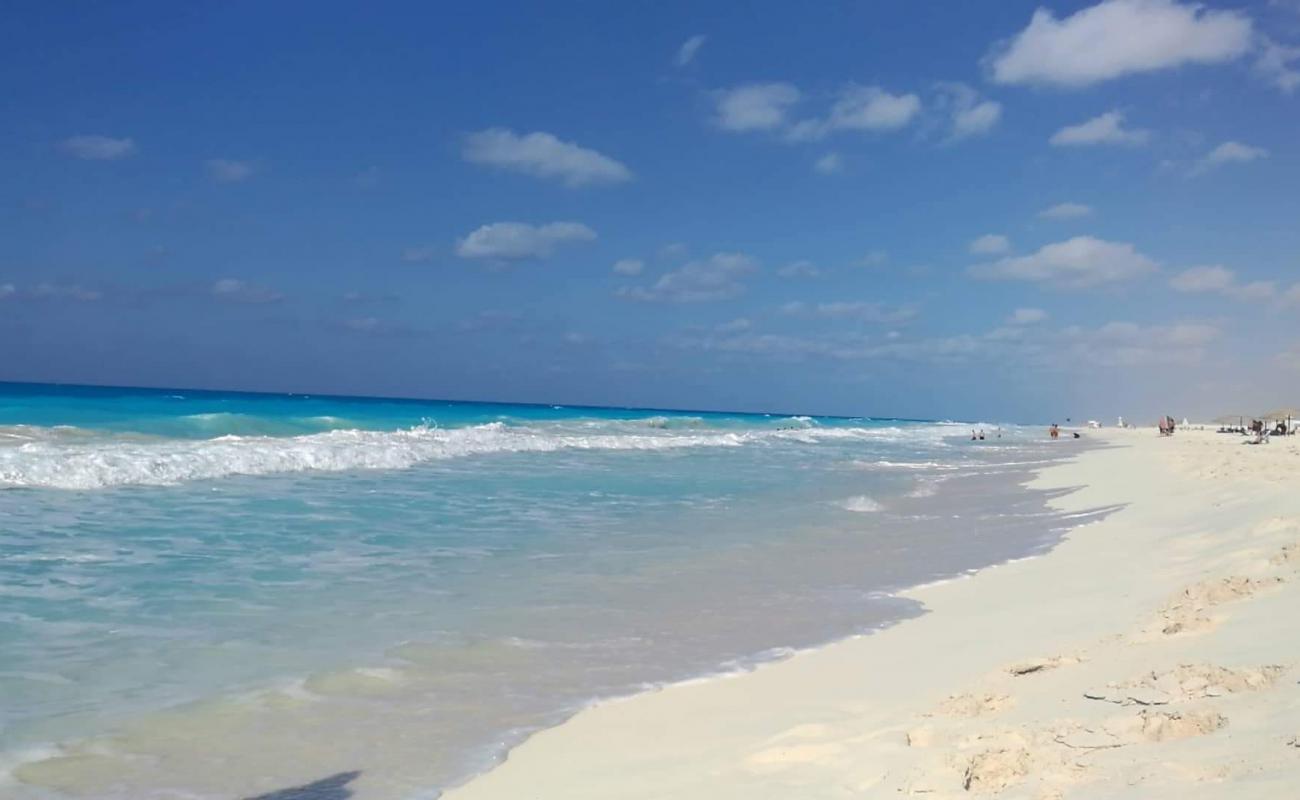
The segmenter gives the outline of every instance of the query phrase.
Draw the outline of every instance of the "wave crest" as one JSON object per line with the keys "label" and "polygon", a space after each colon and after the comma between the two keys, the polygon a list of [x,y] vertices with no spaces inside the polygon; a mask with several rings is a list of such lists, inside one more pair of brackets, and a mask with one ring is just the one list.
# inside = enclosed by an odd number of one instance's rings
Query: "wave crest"
{"label": "wave crest", "polygon": [[495,422],[464,428],[439,428],[428,425],[393,431],[341,429],[289,437],[226,435],[208,439],[174,439],[102,434],[81,429],[28,429],[0,445],[0,486],[85,490],[127,485],[165,485],[243,475],[321,471],[405,469],[425,462],[494,453],[549,452],[568,450],[648,451],[701,447],[735,447],[764,442],[814,443],[825,440],[888,438],[895,429],[845,428],[752,431],[647,430],[637,433],[515,427]]}

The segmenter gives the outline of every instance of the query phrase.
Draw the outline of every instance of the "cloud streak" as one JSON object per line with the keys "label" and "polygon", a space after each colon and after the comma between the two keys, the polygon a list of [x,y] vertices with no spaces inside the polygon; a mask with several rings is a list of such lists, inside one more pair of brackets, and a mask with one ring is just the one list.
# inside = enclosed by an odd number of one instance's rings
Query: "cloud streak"
{"label": "cloud streak", "polygon": [[1048,141],[1054,146],[1121,145],[1135,146],[1144,144],[1150,139],[1150,132],[1143,129],[1127,129],[1123,127],[1124,114],[1116,109],[1079,124],[1059,129]]}
{"label": "cloud streak", "polygon": [[650,302],[696,303],[730,299],[742,294],[746,290],[742,279],[758,270],[757,262],[747,254],[722,252],[703,260],[689,262],[677,269],[665,273],[652,284],[645,286],[620,287],[616,295],[628,299]]}
{"label": "cloud streak", "polygon": [[135,154],[137,148],[132,138],[116,138],[100,135],[76,135],[63,140],[59,145],[66,154],[85,160],[118,160]]}
{"label": "cloud streak", "polygon": [[485,260],[508,261],[548,258],[561,245],[591,241],[597,238],[596,232],[585,225],[573,222],[555,222],[539,225],[517,222],[498,222],[481,226],[458,242],[456,252],[461,258]]}
{"label": "cloud streak", "polygon": [[621,162],[594,150],[561,140],[549,133],[539,131],[521,135],[505,128],[492,128],[469,134],[465,140],[462,155],[467,162],[546,179],[555,179],[570,187],[623,183],[632,179],[632,172]]}

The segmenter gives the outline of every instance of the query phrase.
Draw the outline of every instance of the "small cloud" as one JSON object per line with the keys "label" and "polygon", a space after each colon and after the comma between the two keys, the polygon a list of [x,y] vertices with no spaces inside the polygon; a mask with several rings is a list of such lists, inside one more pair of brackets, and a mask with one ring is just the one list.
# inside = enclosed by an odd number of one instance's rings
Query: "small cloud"
{"label": "small cloud", "polygon": [[830,152],[817,159],[814,163],[813,168],[817,173],[825,175],[837,174],[843,172],[844,164],[842,156],[836,152]]}
{"label": "small cloud", "polygon": [[880,266],[886,263],[889,257],[887,252],[883,250],[877,249],[869,252],[861,258],[854,262],[854,266],[865,267],[871,267]]}
{"label": "small cloud", "polygon": [[745,288],[742,279],[757,270],[757,262],[743,253],[716,253],[706,260],[689,262],[678,269],[665,273],[651,286],[623,287],[617,292],[618,296],[630,299],[654,302],[704,302],[728,299],[743,293]]}
{"label": "small cloud", "polygon": [[587,344],[591,339],[586,335],[576,331],[567,331],[562,338],[566,344],[575,345]]}
{"label": "small cloud", "polygon": [[715,326],[715,331],[722,333],[738,333],[750,329],[752,325],[751,321],[746,318],[737,318],[730,321]]}
{"label": "small cloud", "polygon": [[816,141],[838,131],[857,131],[880,132],[896,130],[906,126],[920,113],[922,106],[919,96],[912,94],[893,94],[877,86],[863,86],[851,84],[841,91],[826,118],[804,120],[792,126],[787,135],[791,141]]}
{"label": "small cloud", "polygon": [[1233,163],[1247,163],[1268,157],[1269,153],[1263,148],[1248,145],[1233,141],[1229,141],[1221,144],[1197,161],[1190,174],[1197,175],[1201,174],[1223,165]]}
{"label": "small cloud", "polygon": [[395,295],[391,294],[376,294],[358,291],[347,291],[339,298],[345,303],[356,306],[385,304],[397,302],[399,298]]}
{"label": "small cloud", "polygon": [[628,276],[635,276],[641,274],[644,268],[644,263],[641,259],[625,258],[615,262],[612,268],[612,272],[616,274]]}
{"label": "small cloud", "polygon": [[1002,258],[998,261],[969,267],[968,272],[974,278],[993,280],[1018,280],[1047,283],[1067,288],[1086,288],[1108,283],[1128,281],[1158,270],[1157,262],[1138,252],[1132,244],[1107,241],[1088,236],[1078,236],[1062,242],[1047,245],[1028,255]]}
{"label": "small cloud", "polygon": [[136,151],[136,146],[132,138],[115,138],[99,135],[77,135],[64,140],[59,145],[64,152],[74,157],[87,160],[116,160],[133,155]]}
{"label": "small cloud", "polygon": [[853,319],[865,322],[895,324],[908,321],[916,316],[917,310],[910,306],[891,307],[877,302],[855,301],[840,301],[809,304],[799,301],[793,301],[782,305],[779,310],[783,314],[791,316],[814,316],[827,319]]}
{"label": "small cloud", "polygon": [[1133,145],[1141,145],[1149,140],[1150,132],[1142,129],[1124,129],[1123,124],[1124,114],[1117,109],[1100,115],[1077,125],[1064,127],[1053,134],[1049,141],[1053,146],[1084,146],[1104,144]]}
{"label": "small cloud", "polygon": [[406,248],[402,251],[400,257],[402,261],[409,263],[423,263],[431,261],[437,256],[438,249],[435,245],[424,245],[422,246],[414,246]]}
{"label": "small cloud", "polygon": [[1255,301],[1266,300],[1276,295],[1276,285],[1270,281],[1257,281],[1244,284],[1239,283],[1234,271],[1220,265],[1208,265],[1189,268],[1172,277],[1169,282],[1170,286],[1177,291],[1187,293],[1212,293],[1245,301]]}
{"label": "small cloud", "polygon": [[1093,210],[1089,205],[1071,202],[1065,202],[1050,207],[1039,212],[1038,216],[1045,219],[1058,220],[1078,219],[1092,214]]}
{"label": "small cloud", "polygon": [[546,179],[555,178],[570,187],[626,182],[632,178],[632,173],[624,164],[597,151],[561,140],[549,133],[539,131],[522,135],[504,128],[494,128],[470,134],[466,138],[462,156],[467,162],[489,166]]}
{"label": "small cloud", "polygon": [[1198,3],[1181,3],[1174,0],[1105,0],[1059,20],[1049,9],[1040,8],[1034,12],[1028,26],[1011,39],[996,46],[988,59],[994,81],[1005,84],[1035,84],[1071,88],[1086,86],[1126,75],[1170,69],[1190,64],[1210,64],[1231,61],[1247,53],[1253,41],[1252,19],[1236,10],[1212,10]]}
{"label": "small cloud", "polygon": [[0,284],[0,300],[2,300],[14,296],[17,292],[15,285],[11,283],[6,283],[4,284]]}
{"label": "small cloud", "polygon": [[219,183],[235,183],[245,181],[254,174],[255,168],[249,162],[223,159],[212,159],[206,162],[206,166],[211,179]]}
{"label": "small cloud", "polygon": [[682,44],[677,51],[674,57],[674,64],[678,67],[684,67],[693,62],[700,49],[707,40],[707,36],[701,34],[690,37]]}
{"label": "small cloud", "polygon": [[551,255],[556,247],[564,244],[591,241],[597,238],[596,233],[585,225],[573,222],[555,222],[539,225],[516,222],[499,222],[481,226],[458,242],[457,254],[463,258],[506,261],[545,258]]}
{"label": "small cloud", "polygon": [[818,277],[822,274],[821,270],[810,261],[806,260],[800,260],[784,265],[776,270],[777,276],[788,279],[809,278],[814,278]]}
{"label": "small cloud", "polygon": [[265,304],[278,302],[284,298],[282,294],[268,288],[251,284],[239,279],[227,278],[216,281],[212,286],[211,293],[217,299],[226,302],[249,304]]}
{"label": "small cloud", "polygon": [[777,82],[744,85],[716,93],[716,124],[725,130],[740,132],[776,129],[784,125],[789,108],[799,101],[801,94],[796,87],[789,83]]}
{"label": "small cloud", "polygon": [[977,91],[962,83],[949,82],[938,84],[940,108],[950,116],[950,128],[947,141],[954,142],[965,138],[987,134],[995,127],[1001,118],[1002,110],[1001,104],[995,101],[982,99]]}
{"label": "small cloud", "polygon": [[1014,310],[1008,319],[1008,323],[1014,325],[1027,325],[1036,324],[1045,321],[1049,316],[1047,312],[1041,309],[1035,308],[1019,308]]}
{"label": "small cloud", "polygon": [[684,258],[689,252],[689,247],[684,243],[680,242],[668,243],[659,249],[658,256],[664,259],[677,259]]}
{"label": "small cloud", "polygon": [[971,241],[968,247],[969,252],[976,254],[994,255],[1008,252],[1011,248],[1010,240],[1005,236],[997,234],[985,234]]}
{"label": "small cloud", "polygon": [[350,330],[361,332],[372,332],[378,329],[382,325],[381,320],[375,317],[365,317],[345,320],[342,325]]}
{"label": "small cloud", "polygon": [[37,299],[68,300],[87,302],[100,300],[103,296],[101,291],[84,287],[79,284],[59,284],[43,282],[30,289],[30,296]]}
{"label": "small cloud", "polygon": [[1300,47],[1291,47],[1283,45],[1264,37],[1255,66],[1256,70],[1267,80],[1284,93],[1291,94],[1300,84],[1300,70],[1292,66],[1292,62],[1300,60]]}

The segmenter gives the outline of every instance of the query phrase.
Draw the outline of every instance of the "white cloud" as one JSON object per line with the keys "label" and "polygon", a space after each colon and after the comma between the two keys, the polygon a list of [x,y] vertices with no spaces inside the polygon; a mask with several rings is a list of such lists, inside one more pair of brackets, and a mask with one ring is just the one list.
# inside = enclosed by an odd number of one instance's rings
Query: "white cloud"
{"label": "white cloud", "polygon": [[730,321],[715,326],[716,331],[722,333],[735,333],[747,330],[751,328],[752,324],[750,320],[746,318],[737,318]]}
{"label": "white cloud", "polygon": [[1076,219],[1091,215],[1094,211],[1089,205],[1071,202],[1065,202],[1050,207],[1039,212],[1038,216],[1045,219],[1058,220]]}
{"label": "white cloud", "polygon": [[745,288],[741,279],[757,270],[757,263],[749,256],[739,253],[718,253],[705,260],[688,262],[678,269],[665,273],[651,286],[622,287],[618,292],[619,296],[637,300],[677,302],[702,302],[728,299],[741,294]]}
{"label": "white cloud", "polygon": [[1245,54],[1252,43],[1252,23],[1249,17],[1235,11],[1207,9],[1198,3],[1186,4],[1170,0],[1106,0],[1063,19],[1057,19],[1051,11],[1040,7],[1032,16],[1029,26],[991,53],[992,77],[996,82],[1010,84],[1041,84],[1068,87],[1081,87],[1125,75],[1174,68],[1188,64],[1209,64],[1230,61]]}
{"label": "white cloud", "polygon": [[135,153],[136,147],[132,138],[115,138],[99,135],[77,135],[64,140],[60,144],[60,148],[66,153],[77,158],[89,160],[114,160],[127,157]]}
{"label": "white cloud", "polygon": [[804,260],[800,260],[784,265],[776,270],[776,274],[780,277],[789,279],[802,278],[813,278],[818,277],[822,274],[820,269],[810,261]]}
{"label": "white cloud", "polygon": [[981,99],[977,91],[964,84],[958,83],[939,83],[940,106],[950,115],[950,130],[946,141],[952,142],[969,137],[987,134],[995,127],[1001,118],[1002,110],[1001,104],[995,101]]}
{"label": "white cloud", "polygon": [[1030,255],[1003,258],[995,262],[971,266],[968,271],[972,277],[995,280],[1020,280],[1051,283],[1067,288],[1082,288],[1134,279],[1154,271],[1159,267],[1155,261],[1140,253],[1131,244],[1107,241],[1088,236],[1079,236],[1057,243],[1047,245]]}
{"label": "white cloud", "polygon": [[461,155],[467,162],[489,166],[542,178],[555,178],[572,187],[623,182],[632,179],[632,173],[625,165],[594,150],[582,147],[575,143],[562,141],[550,133],[536,132],[520,135],[508,129],[494,128],[468,134]]}
{"label": "white cloud", "polygon": [[871,267],[883,265],[888,261],[889,257],[887,252],[880,249],[869,251],[869,252],[860,259],[855,262],[855,266],[867,267]]}
{"label": "white cloud", "polygon": [[737,132],[775,129],[785,125],[787,110],[799,100],[801,95],[796,87],[788,83],[765,83],[745,85],[717,92],[716,123],[723,129]]}
{"label": "white cloud", "polygon": [[862,86],[851,84],[840,92],[827,117],[823,119],[810,119],[799,122],[790,129],[787,136],[794,141],[808,141],[819,140],[832,133],[840,131],[861,131],[878,132],[895,130],[906,126],[920,113],[922,105],[918,96],[914,94],[895,95],[877,86]]}
{"label": "white cloud", "polygon": [[626,258],[616,261],[612,267],[612,271],[616,274],[628,276],[640,275],[644,267],[644,262],[639,259]]}
{"label": "white cloud", "polygon": [[1062,128],[1052,135],[1049,141],[1053,146],[1072,146],[1106,144],[1141,145],[1148,141],[1151,132],[1143,129],[1124,129],[1123,124],[1124,115],[1121,111],[1113,110],[1079,124]]}
{"label": "white cloud", "polygon": [[1284,307],[1300,307],[1300,283],[1295,283],[1287,289],[1287,290],[1279,299],[1279,303]]}
{"label": "white cloud", "polygon": [[1290,94],[1300,85],[1300,70],[1293,67],[1291,62],[1300,60],[1300,47],[1289,47],[1265,38],[1262,42],[1261,49],[1255,64],[1256,70],[1282,92]]}
{"label": "white cloud", "polygon": [[210,159],[206,164],[210,177],[215,181],[221,183],[232,183],[241,182],[251,177],[256,170],[249,162],[223,159]]}
{"label": "white cloud", "polygon": [[583,224],[571,222],[556,222],[540,225],[515,222],[498,222],[481,226],[459,241],[457,245],[457,254],[464,258],[496,260],[517,260],[549,257],[558,245],[569,243],[589,241],[596,239],[596,232]]}
{"label": "white cloud", "polygon": [[404,249],[401,254],[401,260],[408,263],[425,263],[433,260],[437,253],[437,247],[432,245],[425,245],[409,247]]}
{"label": "white cloud", "polygon": [[1117,321],[1105,324],[1096,329],[1068,328],[1062,332],[1060,346],[1065,352],[1057,357],[1081,360],[1105,366],[1132,367],[1160,364],[1193,364],[1201,361],[1205,346],[1222,336],[1219,328],[1208,323],[1185,322],[1161,326],[1145,326],[1130,322]]}
{"label": "white cloud", "polygon": [[1232,286],[1235,281],[1235,275],[1233,271],[1224,267],[1215,265],[1195,267],[1183,271],[1172,277],[1169,282],[1172,288],[1181,292],[1217,292],[1225,290]]}
{"label": "white cloud", "polygon": [[813,166],[814,170],[820,174],[827,175],[841,173],[844,169],[843,158],[838,152],[831,152],[822,156],[815,161]]}
{"label": "white cloud", "polygon": [[840,301],[811,304],[800,301],[792,301],[782,305],[778,310],[783,314],[791,316],[813,316],[829,319],[853,319],[866,322],[894,324],[907,321],[915,317],[917,313],[916,308],[909,306],[891,307],[878,302],[856,301]]}
{"label": "white cloud", "polygon": [[707,42],[707,36],[703,35],[695,35],[686,40],[679,48],[674,57],[674,62],[677,67],[684,67],[692,63],[701,47]]}
{"label": "white cloud", "polygon": [[1169,282],[1170,286],[1177,291],[1188,293],[1214,293],[1237,299],[1249,301],[1266,300],[1274,296],[1276,288],[1272,281],[1259,281],[1243,284],[1238,282],[1234,271],[1219,265],[1207,265],[1189,268],[1172,277]]}
{"label": "white cloud", "polygon": [[971,253],[980,254],[999,254],[1007,252],[1011,249],[1010,241],[1006,236],[997,234],[985,234],[971,241],[968,248]]}
{"label": "white cloud", "polygon": [[1269,154],[1266,149],[1232,141],[1228,141],[1221,144],[1197,161],[1192,170],[1193,175],[1201,174],[1220,166],[1231,163],[1248,163],[1259,159],[1266,158]]}
{"label": "white cloud", "polygon": [[1007,321],[1014,325],[1029,325],[1039,323],[1045,321],[1048,317],[1048,313],[1042,309],[1034,308],[1016,308]]}
{"label": "white cloud", "polygon": [[11,283],[7,283],[5,284],[0,284],[0,301],[16,294],[16,287]]}
{"label": "white cloud", "polygon": [[29,293],[31,297],[38,299],[71,300],[86,302],[96,301],[102,298],[103,294],[98,290],[85,287],[79,284],[58,284],[46,282],[42,282],[31,289]]}
{"label": "white cloud", "polygon": [[216,281],[213,285],[211,291],[212,295],[220,300],[228,302],[252,304],[263,304],[277,302],[284,298],[282,294],[268,288],[251,284],[243,280],[228,278]]}

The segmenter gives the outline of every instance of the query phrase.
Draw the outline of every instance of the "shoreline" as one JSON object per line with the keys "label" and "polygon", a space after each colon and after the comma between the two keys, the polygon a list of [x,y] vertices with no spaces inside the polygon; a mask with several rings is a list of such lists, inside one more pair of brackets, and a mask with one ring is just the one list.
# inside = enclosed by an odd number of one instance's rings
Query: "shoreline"
{"label": "shoreline", "polygon": [[1236,609],[1267,604],[1295,610],[1300,595],[1285,583],[1300,566],[1300,523],[1283,518],[1300,510],[1282,478],[1260,484],[1260,475],[1300,463],[1294,441],[1243,449],[1238,438],[1187,430],[1165,440],[1144,429],[1089,432],[1100,444],[1039,472],[1026,486],[1057,492],[1048,505],[1067,514],[1123,506],[1118,512],[1072,529],[1049,551],[898,593],[931,612],[866,635],[857,635],[737,674],[695,680],[596,704],[517,745],[500,765],[443,794],[447,800],[502,798],[837,797],[892,794],[958,797],[972,792],[1009,797],[1063,798],[1080,791],[1106,791],[1108,796],[1194,796],[1232,782],[1231,796],[1278,797],[1279,788],[1300,779],[1300,750],[1287,742],[1300,732],[1300,701],[1290,669],[1300,657],[1300,642],[1287,642],[1277,609],[1257,619]]}

